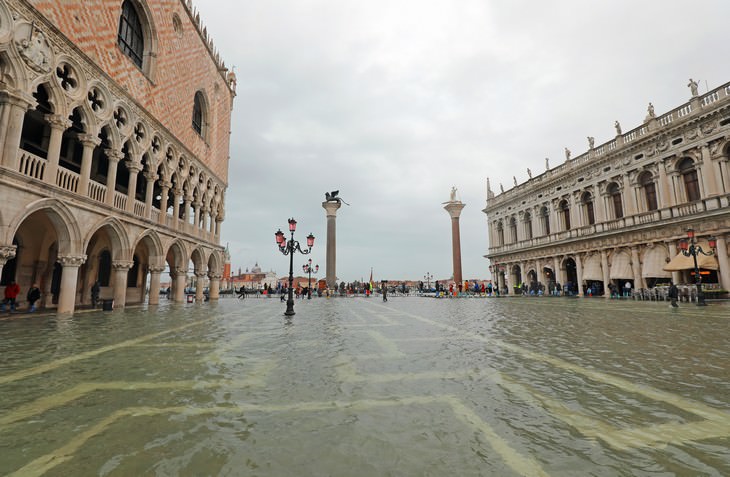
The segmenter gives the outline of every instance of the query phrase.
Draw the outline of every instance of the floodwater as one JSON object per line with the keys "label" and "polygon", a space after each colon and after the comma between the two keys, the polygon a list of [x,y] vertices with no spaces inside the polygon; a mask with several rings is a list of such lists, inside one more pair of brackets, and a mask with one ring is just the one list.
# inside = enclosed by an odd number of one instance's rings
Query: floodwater
{"label": "floodwater", "polygon": [[81,312],[68,319],[45,316],[1,318],[0,323],[0,475],[24,476],[604,476],[728,476],[730,468],[730,303],[713,303],[703,308],[688,303],[673,311],[666,303],[558,298],[442,299],[391,296],[387,304],[376,297],[298,300],[294,319],[286,320],[279,299],[223,299],[217,304],[168,305],[111,312]]}

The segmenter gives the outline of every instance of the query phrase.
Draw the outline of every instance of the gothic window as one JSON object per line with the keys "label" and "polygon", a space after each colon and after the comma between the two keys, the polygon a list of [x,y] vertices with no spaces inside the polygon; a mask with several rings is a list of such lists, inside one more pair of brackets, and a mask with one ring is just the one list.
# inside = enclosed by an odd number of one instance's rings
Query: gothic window
{"label": "gothic window", "polygon": [[700,200],[700,193],[698,177],[696,167],[695,169],[693,160],[689,158],[685,158],[679,165],[678,168],[683,180],[687,202],[691,202]]}
{"label": "gothic window", "polygon": [[616,183],[613,183],[608,186],[607,191],[611,201],[613,208],[614,216],[615,220],[623,217],[623,208],[622,204],[621,191]]}
{"label": "gothic window", "polygon": [[199,91],[195,93],[194,101],[192,119],[192,127],[201,137],[205,138],[205,119],[206,115],[204,98],[202,93]]}
{"label": "gothic window", "polygon": [[510,221],[510,228],[511,242],[513,243],[517,242],[517,222],[516,220],[513,216]]}
{"label": "gothic window", "polygon": [[571,230],[570,212],[570,208],[569,204],[567,200],[562,200],[559,205],[563,220],[564,226],[564,230]]}
{"label": "gothic window", "polygon": [[524,215],[525,224],[525,231],[526,239],[529,240],[533,238],[533,231],[531,214],[529,212]]}
{"label": "gothic window", "polygon": [[650,173],[646,171],[640,178],[639,182],[644,192],[645,203],[647,211],[653,211],[658,209],[658,206],[656,190],[656,186]]}
{"label": "gothic window", "polygon": [[123,52],[127,56],[141,69],[143,65],[144,51],[144,33],[140,17],[136,8],[130,0],[125,0],[122,6],[122,12],[119,23],[118,39],[118,43]]}
{"label": "gothic window", "polygon": [[550,235],[551,231],[550,230],[550,226],[549,211],[547,207],[543,206],[540,213],[542,223],[545,236],[546,235]]}
{"label": "gothic window", "polygon": [[593,199],[591,193],[586,191],[582,196],[581,200],[584,206],[585,216],[588,224],[592,225],[595,224],[595,216]]}

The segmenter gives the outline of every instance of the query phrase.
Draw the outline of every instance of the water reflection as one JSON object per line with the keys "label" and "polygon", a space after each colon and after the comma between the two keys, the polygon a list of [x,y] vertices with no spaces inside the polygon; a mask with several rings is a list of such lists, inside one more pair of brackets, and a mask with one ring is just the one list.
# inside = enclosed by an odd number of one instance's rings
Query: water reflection
{"label": "water reflection", "polygon": [[374,299],[316,299],[297,303],[297,315],[287,321],[277,300],[222,300],[219,304],[166,306],[109,313],[90,312],[63,319],[36,317],[0,321],[0,472],[4,475],[362,475],[601,475],[730,475],[730,339],[725,331],[730,307],[718,303],[702,309],[685,306],[676,311],[657,303],[554,299],[441,300],[393,297],[386,305]]}

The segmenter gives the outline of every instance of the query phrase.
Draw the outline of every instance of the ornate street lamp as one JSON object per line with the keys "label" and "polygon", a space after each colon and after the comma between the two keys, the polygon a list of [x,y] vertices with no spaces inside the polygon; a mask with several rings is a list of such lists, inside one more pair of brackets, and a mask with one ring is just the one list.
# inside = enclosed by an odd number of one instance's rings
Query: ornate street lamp
{"label": "ornate street lamp", "polygon": [[296,229],[297,221],[293,218],[289,218],[288,223],[291,237],[288,242],[283,231],[279,230],[275,233],[276,242],[281,253],[285,255],[290,255],[289,281],[288,292],[287,307],[285,313],[286,316],[291,316],[295,314],[294,310],[293,289],[293,256],[296,251],[306,255],[310,253],[313,246],[315,237],[310,233],[307,237],[307,250],[302,250],[299,242],[294,240],[294,233]]}
{"label": "ornate street lamp", "polygon": [[313,267],[311,258],[310,258],[307,263],[303,265],[303,269],[304,273],[308,273],[309,277],[308,278],[308,299],[311,299],[311,277],[312,273],[317,273],[319,268],[318,264]]}
{"label": "ornate street lamp", "polygon": [[428,272],[424,276],[424,278],[427,282],[427,290],[431,291],[430,290],[430,280],[434,278],[434,276]]}
{"label": "ornate street lamp", "polygon": [[713,237],[708,238],[708,244],[711,250],[707,251],[704,251],[701,246],[695,244],[695,234],[693,229],[689,228],[687,231],[687,236],[689,240],[683,238],[680,242],[680,250],[683,255],[689,257],[689,256],[693,257],[695,280],[697,295],[697,306],[706,306],[705,298],[702,289],[701,277],[697,260],[697,255],[700,254],[707,256],[711,256],[715,254],[714,250],[716,246],[716,239]]}

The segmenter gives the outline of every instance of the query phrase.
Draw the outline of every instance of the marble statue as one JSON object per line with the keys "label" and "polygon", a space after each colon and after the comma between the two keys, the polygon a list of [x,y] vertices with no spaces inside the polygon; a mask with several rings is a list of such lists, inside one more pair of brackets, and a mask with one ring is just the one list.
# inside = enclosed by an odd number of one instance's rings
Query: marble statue
{"label": "marble statue", "polygon": [[595,141],[594,137],[590,136],[587,137],[587,138],[589,146],[589,149],[594,149],[594,145]]}
{"label": "marble statue", "polygon": [[618,120],[616,120],[614,125],[616,130],[617,135],[621,135],[622,133],[621,126]]}
{"label": "marble statue", "polygon": [[689,87],[691,91],[692,97],[694,97],[698,96],[698,83],[691,78],[689,80],[688,87]]}

